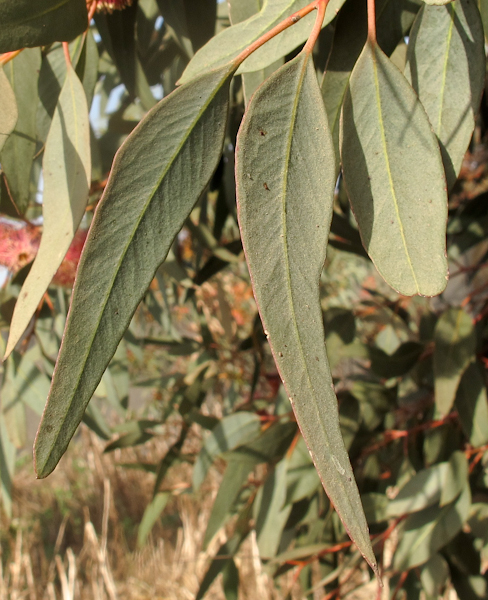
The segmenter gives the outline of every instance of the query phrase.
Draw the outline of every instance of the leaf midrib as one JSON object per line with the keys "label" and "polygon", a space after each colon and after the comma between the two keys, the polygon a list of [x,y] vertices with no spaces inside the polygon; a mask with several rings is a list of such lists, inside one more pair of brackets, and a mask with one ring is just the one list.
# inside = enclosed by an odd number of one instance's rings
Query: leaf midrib
{"label": "leaf midrib", "polygon": [[409,268],[411,272],[416,289],[418,294],[421,294],[420,289],[407,246],[405,234],[401,218],[393,180],[389,158],[384,124],[382,112],[381,97],[378,74],[377,56],[376,53],[378,51],[376,43],[371,43],[370,47],[372,54],[372,58],[374,78],[374,84],[376,96],[381,137],[386,168],[394,207],[403,247]]}
{"label": "leaf midrib", "polygon": [[[231,70],[229,67],[225,75],[216,87],[193,121],[191,128],[187,128],[187,133],[177,147],[168,163],[167,167],[163,172],[157,183],[153,188],[139,218],[135,224],[132,235],[130,236],[121,256],[114,271],[114,275],[111,281],[110,291],[106,298],[100,311],[100,317],[98,320],[89,344],[88,349],[84,357],[82,368],[79,369],[79,374],[71,396],[71,400],[67,406],[65,413],[66,416],[71,408],[83,374],[94,341],[98,333],[100,324],[103,319],[114,285],[120,271],[120,268],[123,263],[129,247],[136,233],[149,205],[152,201],[156,192],[173,164],[175,159],[190,136],[201,117],[215,97],[225,81],[230,76]],[[130,136],[124,144],[125,145],[130,140]],[[58,439],[60,431],[55,437]],[[114,164],[113,169],[117,166]],[[107,189],[108,193],[111,190]]]}
{"label": "leaf midrib", "polygon": [[455,10],[451,3],[444,7],[450,12],[451,17],[446,44],[446,49],[444,62],[442,76],[442,80],[440,96],[438,121],[436,133],[438,138],[441,139],[441,133],[443,112],[444,100],[446,89],[446,84],[448,67],[454,23],[454,18]]}
{"label": "leaf midrib", "polygon": [[[317,408],[318,401],[315,390],[311,383],[311,377],[306,358],[300,333],[298,328],[294,301],[292,291],[292,284],[290,274],[291,273],[287,242],[286,205],[288,174],[288,167],[291,157],[291,149],[294,129],[297,116],[299,100],[310,57],[307,57],[301,70],[299,81],[299,91],[296,95],[293,108],[291,125],[289,131],[285,156],[285,175],[282,188],[282,216],[283,238],[283,247],[286,269],[287,293],[292,315],[293,328],[298,342],[299,354],[301,360],[306,374],[307,385],[314,400],[314,407]],[[327,431],[323,426],[322,420],[319,413],[319,421],[324,434],[323,441],[327,448],[327,451],[332,455],[329,439]],[[349,496],[342,480],[339,476],[338,480],[341,487],[344,492],[344,496],[349,502]],[[321,468],[318,469],[321,480]],[[353,508],[350,502],[349,503],[352,509]]]}

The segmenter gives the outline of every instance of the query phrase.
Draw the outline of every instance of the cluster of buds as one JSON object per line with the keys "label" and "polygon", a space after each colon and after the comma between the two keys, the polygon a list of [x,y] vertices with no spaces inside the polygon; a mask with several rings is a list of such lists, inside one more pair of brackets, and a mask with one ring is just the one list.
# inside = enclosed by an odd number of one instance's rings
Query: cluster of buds
{"label": "cluster of buds", "polygon": [[97,12],[102,12],[111,13],[115,10],[121,10],[132,4],[132,0],[89,0],[87,1],[89,12],[91,7],[95,4]]}

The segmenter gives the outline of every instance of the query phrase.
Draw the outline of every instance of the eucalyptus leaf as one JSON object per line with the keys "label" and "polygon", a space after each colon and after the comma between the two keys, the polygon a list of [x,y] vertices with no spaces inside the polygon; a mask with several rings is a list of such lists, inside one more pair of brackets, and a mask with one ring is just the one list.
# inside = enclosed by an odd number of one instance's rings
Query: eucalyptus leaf
{"label": "eucalyptus leaf", "polygon": [[18,118],[18,110],[15,95],[8,79],[2,67],[0,67],[0,153],[5,143],[5,142],[14,129]]}
{"label": "eucalyptus leaf", "polygon": [[195,79],[191,85],[181,87],[159,103],[130,135],[117,154],[110,177],[88,236],[78,270],[70,311],[48,401],[35,446],[36,469],[38,476],[45,477],[54,469],[73,435],[86,407],[158,267],[164,260],[175,238],[214,171],[220,157],[226,125],[229,86],[235,67],[229,65]]}
{"label": "eucalyptus leaf", "polygon": [[43,193],[43,232],[37,256],[23,285],[17,301],[11,323],[7,345],[6,356],[10,353],[22,336],[68,249],[85,212],[91,179],[90,137],[88,108],[83,87],[71,64],[67,70],[64,84],[60,94],[47,139],[43,159],[44,188]]}
{"label": "eucalyptus leaf", "polygon": [[34,0],[3,0],[0,4],[0,53],[38,46],[45,46],[57,41],[70,41],[87,29],[88,24],[86,0]]}
{"label": "eucalyptus leaf", "polygon": [[[263,6],[260,12],[241,22],[224,30],[216,36],[197,53],[191,61],[180,79],[180,83],[187,82],[203,71],[218,67],[235,58],[253,42],[286,18],[303,7],[304,3],[300,0],[268,0]],[[309,36],[313,26],[314,16],[308,15],[255,52],[243,63],[237,73],[243,73],[255,71],[265,68],[290,52],[306,40]],[[328,6],[323,27],[332,21],[345,0],[331,0]]]}
{"label": "eucalyptus leaf", "polygon": [[450,308],[440,317],[436,325],[434,336],[435,340],[434,359],[435,393],[436,410],[441,417],[448,414],[454,402],[459,383],[464,372],[475,356],[476,346],[476,336],[471,317],[461,308]]}
{"label": "eucalyptus leaf", "polygon": [[455,400],[455,407],[458,412],[462,429],[470,443],[475,448],[488,443],[488,402],[486,386],[484,375],[480,365],[475,362],[471,362],[460,379]]}
{"label": "eucalyptus leaf", "polygon": [[352,538],[375,570],[376,565],[360,500],[349,460],[340,432],[337,404],[326,353],[318,284],[325,257],[325,252],[331,219],[335,173],[332,142],[313,65],[307,53],[303,52],[274,73],[255,93],[244,118],[237,138],[236,165],[238,213],[243,244],[262,321],[279,371],[288,393],[299,424],[323,484]]}
{"label": "eucalyptus leaf", "polygon": [[437,141],[424,110],[417,97],[403,76],[375,43],[368,40],[351,74],[343,108],[341,126],[341,153],[345,183],[365,248],[382,277],[398,292],[405,295],[436,295],[443,291],[447,282],[446,239],[447,199],[442,161]]}
{"label": "eucalyptus leaf", "polygon": [[[449,189],[453,186],[461,168],[462,162],[473,132],[475,120],[484,86],[485,76],[485,56],[483,27],[477,4],[471,0],[456,0],[443,6],[424,6],[419,13],[410,34],[405,74],[423,105],[439,140]],[[435,2],[432,4],[444,4],[444,2]]]}
{"label": "eucalyptus leaf", "polygon": [[5,142],[0,157],[0,162],[7,181],[10,194],[19,212],[23,214],[27,207],[30,197],[30,177],[36,144],[36,116],[37,104],[36,99],[38,95],[37,87],[41,60],[40,48],[26,49],[5,65],[4,70],[15,96],[18,109],[18,119],[13,131]]}

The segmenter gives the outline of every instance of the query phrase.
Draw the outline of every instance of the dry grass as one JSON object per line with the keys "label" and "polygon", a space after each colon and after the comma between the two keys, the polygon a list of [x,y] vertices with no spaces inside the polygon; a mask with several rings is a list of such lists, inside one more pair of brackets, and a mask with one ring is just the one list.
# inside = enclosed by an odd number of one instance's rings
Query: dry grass
{"label": "dry grass", "polygon": [[[140,549],[136,548],[137,526],[152,495],[153,476],[140,470],[117,467],[117,463],[148,461],[164,455],[166,443],[160,440],[137,449],[132,448],[106,455],[98,438],[83,427],[82,434],[71,447],[52,476],[46,480],[36,481],[29,460],[20,468],[14,482],[14,515],[11,522],[3,521],[1,543],[0,600],[146,600],[190,600],[194,598],[211,559],[225,540],[225,531],[220,532],[206,551],[202,553],[202,543],[207,521],[218,486],[219,476],[215,472],[198,499],[184,492],[189,488],[191,469],[179,466],[177,472],[169,474],[168,487],[173,487],[174,495],[164,514],[163,522],[156,525],[147,543]],[[291,575],[283,578],[284,590],[278,592],[269,576],[263,571],[254,537],[249,536],[235,560],[240,574],[240,600],[278,600],[290,593],[289,599],[299,600],[302,596]],[[205,597],[209,600],[226,600],[218,577]]]}

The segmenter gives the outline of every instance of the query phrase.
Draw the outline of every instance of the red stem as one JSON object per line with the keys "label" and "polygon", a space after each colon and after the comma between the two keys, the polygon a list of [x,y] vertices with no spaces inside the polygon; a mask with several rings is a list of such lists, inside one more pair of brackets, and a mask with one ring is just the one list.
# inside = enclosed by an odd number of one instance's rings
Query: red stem
{"label": "red stem", "polygon": [[376,36],[376,17],[375,4],[375,0],[367,0],[368,27],[368,39],[372,44],[376,44],[377,41]]}

